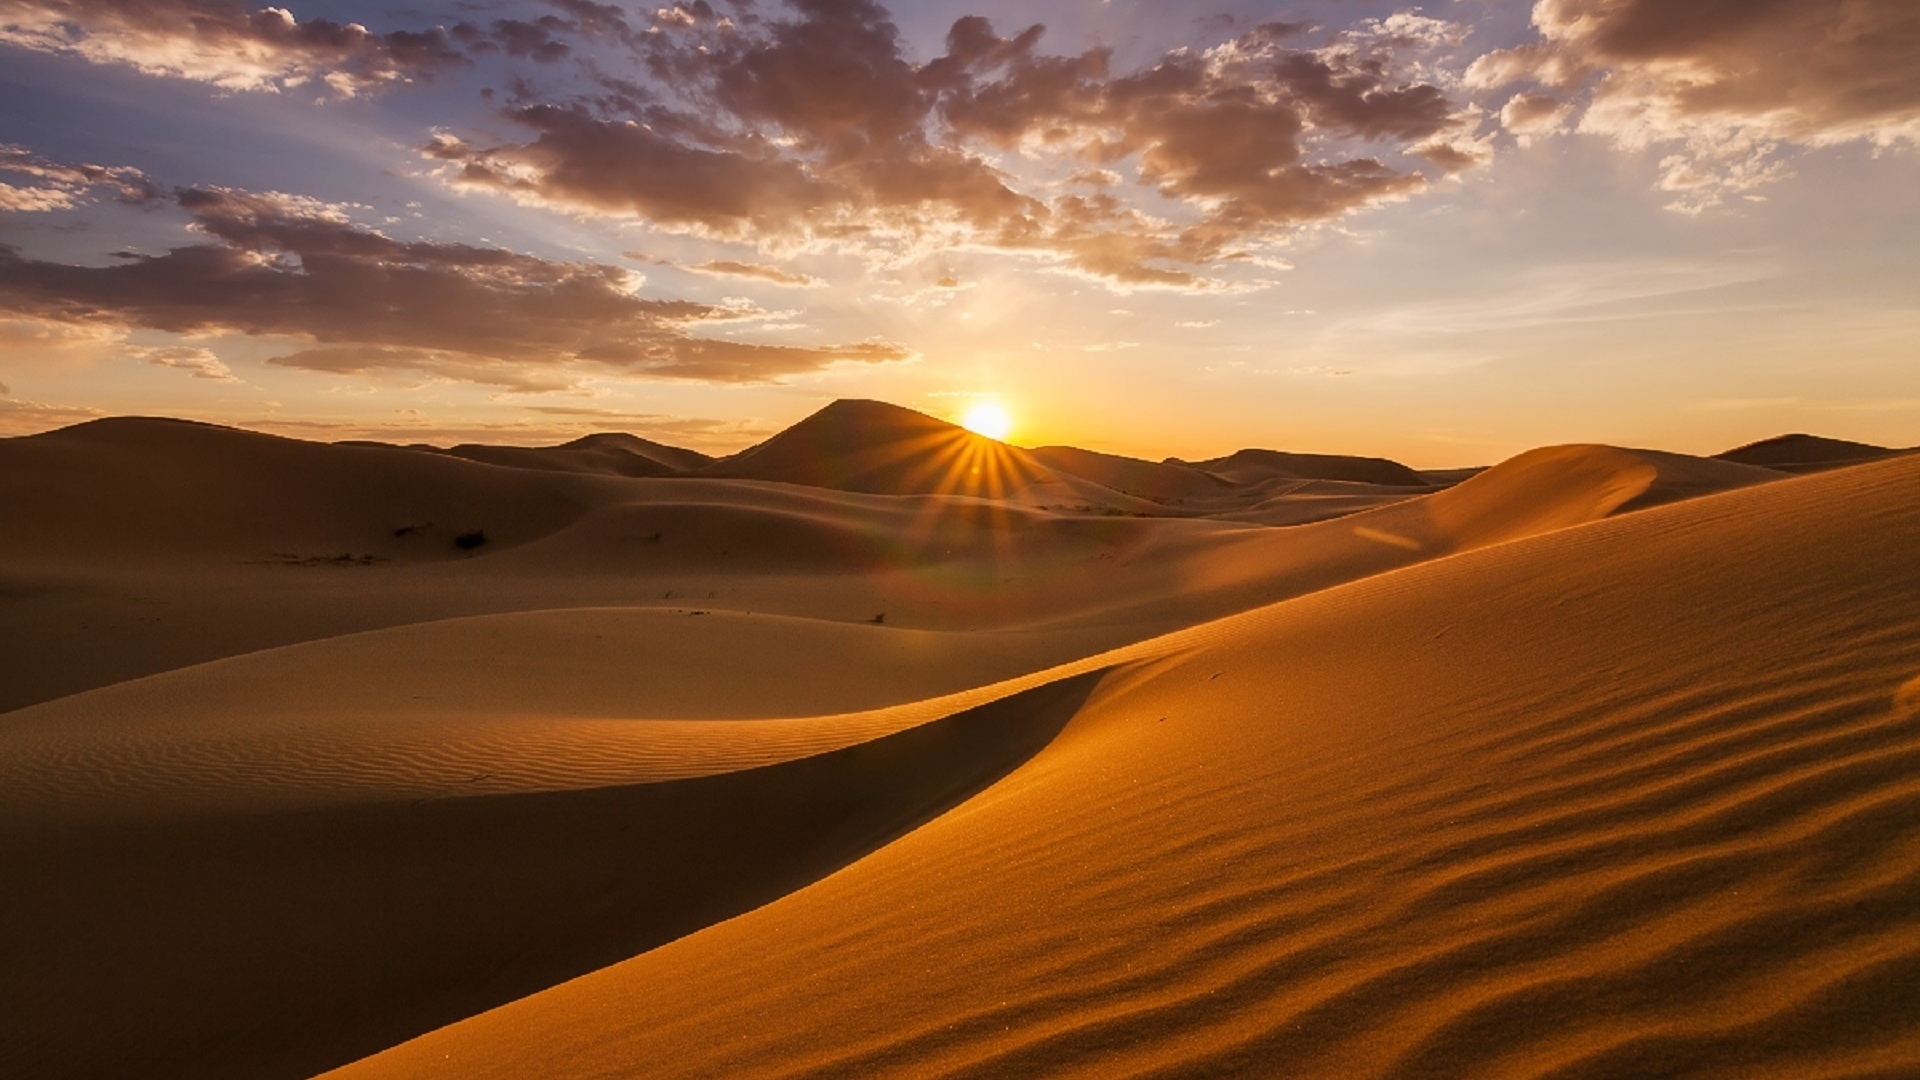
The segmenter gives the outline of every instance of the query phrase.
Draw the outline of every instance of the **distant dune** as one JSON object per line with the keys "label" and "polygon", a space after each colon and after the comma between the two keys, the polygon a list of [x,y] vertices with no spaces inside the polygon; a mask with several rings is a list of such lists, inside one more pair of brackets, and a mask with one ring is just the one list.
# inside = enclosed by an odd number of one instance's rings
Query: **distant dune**
{"label": "distant dune", "polygon": [[1787,434],[1759,441],[1714,456],[1721,459],[1801,473],[1876,460],[1906,452],[1872,445],[1802,434]]}
{"label": "distant dune", "polygon": [[1405,466],[1387,459],[1292,453],[1255,449],[1244,449],[1226,457],[1191,463],[1170,459],[1168,464],[1187,464],[1242,484],[1270,478],[1344,481],[1418,488],[1429,486],[1426,478]]}
{"label": "distant dune", "polygon": [[1022,489],[1048,476],[1048,472],[1024,451],[971,433],[955,425],[913,411],[877,401],[841,400],[826,407],[766,441],[702,469],[703,476],[770,480],[878,494],[960,494],[1000,496]]}
{"label": "distant dune", "polygon": [[0,950],[0,1075],[89,1078],[670,1077],[1911,1075],[1920,1066],[1920,561],[1920,456],[1792,435],[1711,458],[1593,445],[1546,446],[1483,469],[1421,475],[1388,460],[1246,450],[1208,463],[1152,462],[1061,447],[1021,450],[881,402],[839,402],[746,452],[720,460],[618,434],[548,448],[333,446],[163,419],[113,418],[0,444]]}
{"label": "distant dune", "polygon": [[443,452],[450,455],[491,464],[542,470],[582,472],[637,477],[674,475],[700,468],[712,461],[710,457],[691,451],[657,444],[630,435],[603,434],[588,436],[559,446],[536,448],[471,444],[457,445]]}

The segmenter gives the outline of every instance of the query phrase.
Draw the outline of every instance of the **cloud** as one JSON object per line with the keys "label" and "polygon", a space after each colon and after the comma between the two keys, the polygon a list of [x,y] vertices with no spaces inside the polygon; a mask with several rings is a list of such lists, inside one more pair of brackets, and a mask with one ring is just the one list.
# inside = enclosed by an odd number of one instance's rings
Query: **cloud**
{"label": "cloud", "polygon": [[[1445,90],[1414,62],[1459,44],[1458,26],[1411,14],[1366,21],[1307,48],[1298,25],[1264,24],[1210,50],[1177,49],[1139,70],[1116,71],[1105,48],[1058,56],[1041,51],[1042,25],[1002,38],[984,17],[963,17],[950,27],[943,54],[923,64],[910,61],[887,11],[872,0],[791,0],[783,14],[744,9],[737,21],[701,2],[660,9],[644,31],[621,30],[641,51],[652,85],[565,103],[519,100],[500,114],[515,133],[493,138],[440,133],[421,149],[447,181],[573,212],[635,217],[668,229],[779,247],[829,246],[898,257],[954,245],[1025,254],[1122,287],[1215,288],[1197,269],[1276,241],[1291,229],[1411,195],[1427,186],[1426,162],[1451,172],[1481,159],[1444,141],[1461,123]],[[1061,186],[1031,179],[1055,166],[1092,192],[1062,193]]]}
{"label": "cloud", "polygon": [[285,194],[202,188],[177,191],[175,201],[209,242],[176,247],[160,255],[121,253],[117,264],[96,267],[37,260],[0,245],[0,310],[43,321],[192,333],[228,333],[311,342],[309,347],[269,361],[284,366],[340,373],[406,372],[532,391],[571,384],[585,372],[728,382],[760,382],[810,371],[841,361],[875,363],[909,358],[909,351],[884,341],[816,347],[705,340],[688,332],[702,322],[740,319],[742,308],[639,297],[626,271],[598,264],[551,261],[495,248],[452,243],[400,241],[350,222],[343,208]]}
{"label": "cloud", "polygon": [[494,188],[530,203],[644,218],[664,225],[692,227],[716,236],[739,237],[754,231],[787,232],[791,222],[836,202],[833,186],[814,177],[799,165],[771,154],[707,148],[631,121],[599,119],[578,107],[531,105],[510,110],[505,118],[537,134],[531,142],[481,147],[447,135],[436,136],[423,150],[431,158],[459,165],[451,177],[460,186]]}
{"label": "cloud", "polygon": [[1562,128],[1572,110],[1568,104],[1550,94],[1524,92],[1513,95],[1502,107],[1498,114],[1503,128],[1524,140],[1558,131]]}
{"label": "cloud", "polygon": [[0,436],[12,436],[32,434],[98,418],[105,415],[102,410],[81,406],[66,406],[11,397],[4,389],[0,389]]}
{"label": "cloud", "polygon": [[[1699,211],[1781,176],[1781,158],[1792,148],[1860,141],[1880,146],[1920,145],[1920,8],[1901,0],[1537,0],[1532,18],[1541,40],[1481,57],[1467,72],[1468,84],[1488,88],[1528,81],[1564,90],[1588,90],[1577,130],[1601,136],[1626,149],[1667,148],[1659,186],[1676,194],[1675,209]],[[1525,104],[1515,118],[1527,122]]]}
{"label": "cloud", "polygon": [[139,169],[123,166],[114,167],[58,162],[42,157],[18,145],[0,143],[0,175],[12,175],[27,181],[24,187],[0,180],[0,211],[41,212],[71,208],[86,200],[97,187],[110,190],[117,201],[133,205],[155,205],[164,199],[163,193]]}
{"label": "cloud", "polygon": [[241,382],[232,372],[209,348],[188,346],[146,346],[127,349],[129,354],[150,364],[178,369],[186,372],[195,378],[226,382]]}
{"label": "cloud", "polygon": [[[595,432],[620,431],[680,446],[728,452],[759,440],[776,430],[757,419],[724,420],[573,406],[524,405],[518,409],[526,417],[506,420],[478,420],[466,417],[441,415],[431,418],[417,409],[395,409],[396,420],[346,420],[262,418],[243,423],[245,428],[311,439],[332,440],[374,440],[399,443],[429,442],[438,446],[464,442],[527,445],[553,445]],[[4,430],[5,402],[0,399],[0,430]]]}
{"label": "cloud", "polygon": [[0,45],[81,57],[92,63],[126,65],[147,74],[194,80],[232,91],[277,91],[320,82],[342,97],[384,85],[427,78],[468,61],[446,31],[438,29],[377,34],[356,23],[340,23],[325,19],[296,20],[284,7],[252,7],[232,0],[0,0]]}
{"label": "cloud", "polygon": [[567,58],[572,52],[572,46],[560,36],[580,29],[572,21],[550,14],[534,20],[508,19],[495,20],[487,31],[471,23],[459,23],[449,33],[472,53],[479,55],[502,53],[543,63],[553,63]]}
{"label": "cloud", "polygon": [[703,263],[686,265],[684,269],[704,274],[735,277],[764,281],[789,287],[814,288],[825,284],[819,279],[807,274],[787,271],[772,266],[728,260],[714,260]]}

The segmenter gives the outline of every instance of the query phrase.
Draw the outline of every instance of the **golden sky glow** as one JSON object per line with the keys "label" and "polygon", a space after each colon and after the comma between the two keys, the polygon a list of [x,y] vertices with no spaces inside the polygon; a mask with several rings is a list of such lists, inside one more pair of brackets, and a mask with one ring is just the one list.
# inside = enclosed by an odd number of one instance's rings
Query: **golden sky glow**
{"label": "golden sky glow", "polygon": [[0,433],[25,433],[112,413],[166,413],[309,437],[540,443],[611,429],[717,452],[739,449],[840,397],[878,398],[957,419],[982,386],[1021,404],[1017,440],[1200,459],[1248,445],[1391,455],[1425,466],[1483,463],[1544,442],[1601,441],[1706,452],[1799,428],[1890,445],[1920,442],[1920,163],[1920,39],[1907,0],[1814,0],[1784,6],[1701,0],[1677,23],[1664,0],[1586,0],[1415,8],[1366,0],[1199,4],[816,0],[645,8],[506,0],[482,17],[460,5],[344,2],[267,17],[238,0],[0,0],[8,109],[0,124]]}

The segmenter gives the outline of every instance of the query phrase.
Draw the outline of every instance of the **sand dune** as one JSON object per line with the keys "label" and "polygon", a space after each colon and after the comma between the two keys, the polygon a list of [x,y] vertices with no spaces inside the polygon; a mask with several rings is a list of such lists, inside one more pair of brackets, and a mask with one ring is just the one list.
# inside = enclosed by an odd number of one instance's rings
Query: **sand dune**
{"label": "sand dune", "polygon": [[[589,608],[461,618],[346,635],[238,656],[121,683],[7,713],[0,727],[1,823],[100,822],[263,812],[518,791],[563,790],[672,780],[775,763],[866,741],[1100,666],[1067,644],[1035,635],[915,631],[768,616],[646,608]],[[1072,670],[1033,671],[1049,654],[1076,657]]]}
{"label": "sand dune", "polygon": [[[1051,508],[957,495],[887,496],[776,482],[685,478],[646,479],[500,468],[413,451],[314,444],[173,421],[116,420],[0,443],[0,497],[22,512],[0,521],[0,627],[17,645],[0,653],[0,708],[15,707],[240,653],[384,627],[481,614],[616,605],[725,610],[941,631],[1041,627],[1072,632],[1054,645],[1029,642],[1033,668],[1450,552],[1578,523],[1648,502],[1782,474],[1700,459],[1591,448],[1527,454],[1455,488],[1423,496],[1357,494],[1335,482],[1290,481],[1282,495],[1253,495],[1255,510],[1200,520]],[[1285,532],[1246,526],[1317,522]],[[486,543],[462,549],[456,541],[477,533]]]}
{"label": "sand dune", "polygon": [[914,411],[876,401],[842,400],[831,404],[766,441],[700,470],[705,476],[778,481],[877,494],[958,493],[1002,497],[1049,478],[1048,471],[1021,450]]}
{"label": "sand dune", "polygon": [[1920,653],[1920,467],[1908,460],[1762,487],[1554,533],[1338,588],[1187,632],[1180,655],[1110,675],[1053,743],[980,796],[825,879],[753,912],[341,1070],[339,1077],[698,1076],[1324,1075],[1329,1076],[1899,1075],[1920,1069],[1920,1034],[1910,1007],[1920,976],[1919,716],[1913,712]]}
{"label": "sand dune", "polygon": [[1333,480],[1416,488],[1428,486],[1427,478],[1400,463],[1380,458],[1292,453],[1258,449],[1244,449],[1225,457],[1189,463],[1170,458],[1168,464],[1189,465],[1239,483],[1250,483],[1273,478],[1293,480]]}
{"label": "sand dune", "polygon": [[[1920,758],[1920,569],[1913,563],[1920,457],[1801,476],[1735,461],[1588,445],[1537,449],[1441,488],[1260,472],[1245,478],[1058,448],[1026,453],[888,405],[839,405],[700,475],[628,476],[598,459],[655,445],[596,437],[524,466],[393,447],[328,446],[164,420],[106,420],[1,445],[0,609],[0,875],[34,885],[4,893],[0,1073],[39,1076],[299,1077],[373,1054],[343,1076],[1647,1075],[1893,1075],[1920,1062],[1920,1036],[1897,1008],[1920,983],[1912,764]],[[956,461],[992,458],[998,487],[927,480]]]}
{"label": "sand dune", "polygon": [[362,556],[405,561],[455,559],[465,554],[452,539],[482,528],[494,550],[554,531],[575,518],[593,501],[593,478],[480,468],[465,461],[401,449],[320,444],[175,420],[118,417],[0,442],[0,464],[10,500],[33,511],[0,519],[0,543],[11,557],[71,562],[96,558],[164,560],[183,554],[240,558]]}
{"label": "sand dune", "polygon": [[1233,482],[1200,469],[1177,463],[1161,463],[1063,446],[1046,446],[1029,451],[1030,456],[1047,468],[1072,474],[1120,492],[1163,503],[1203,501],[1231,496],[1238,488]]}
{"label": "sand dune", "polygon": [[716,459],[699,452],[654,442],[624,433],[596,433],[557,446],[541,447],[477,444],[461,444],[442,450],[432,447],[415,447],[484,463],[537,470],[596,473],[633,477],[675,476],[707,467]]}
{"label": "sand dune", "polygon": [[1799,473],[1812,472],[1885,458],[1906,452],[1868,444],[1795,433],[1770,438],[1729,450],[1713,456],[1721,459]]}
{"label": "sand dune", "polygon": [[6,831],[0,853],[14,880],[36,883],[0,898],[6,926],[32,929],[35,941],[12,941],[0,988],[10,1032],[0,1063],[29,1076],[298,1077],[614,961],[770,900],[826,873],[962,800],[1035,751],[1063,724],[1090,684],[1084,679],[1055,680],[1028,692],[860,744],[748,771],[571,793],[491,794],[405,801],[370,799],[325,810],[257,806],[217,816],[157,814],[92,823],[63,819]]}

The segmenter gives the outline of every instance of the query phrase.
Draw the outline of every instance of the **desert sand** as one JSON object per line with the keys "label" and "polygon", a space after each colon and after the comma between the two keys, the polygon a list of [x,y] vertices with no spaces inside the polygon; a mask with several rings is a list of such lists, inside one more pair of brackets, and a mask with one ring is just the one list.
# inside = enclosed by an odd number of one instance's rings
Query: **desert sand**
{"label": "desert sand", "polygon": [[889,404],[841,401],[750,450],[722,459],[615,434],[547,448],[312,443],[161,418],[110,418],[0,444],[0,1075],[33,1077],[370,1078],[1242,1076],[1361,1077],[1914,1076],[1920,1065],[1920,454],[1792,434],[1710,457],[1591,445],[1548,446],[1484,468],[1418,472],[1394,461],[1251,449],[1199,463],[1000,444]]}

